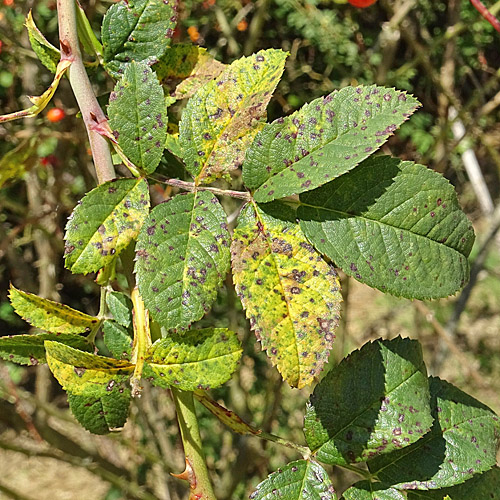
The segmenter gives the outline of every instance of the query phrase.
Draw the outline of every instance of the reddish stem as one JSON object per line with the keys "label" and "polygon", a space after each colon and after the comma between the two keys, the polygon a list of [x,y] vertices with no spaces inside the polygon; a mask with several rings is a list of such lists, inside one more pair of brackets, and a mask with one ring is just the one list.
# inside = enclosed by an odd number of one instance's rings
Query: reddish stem
{"label": "reddish stem", "polygon": [[500,22],[484,5],[480,0],[470,0],[472,5],[476,8],[481,15],[494,27],[496,31],[500,32]]}

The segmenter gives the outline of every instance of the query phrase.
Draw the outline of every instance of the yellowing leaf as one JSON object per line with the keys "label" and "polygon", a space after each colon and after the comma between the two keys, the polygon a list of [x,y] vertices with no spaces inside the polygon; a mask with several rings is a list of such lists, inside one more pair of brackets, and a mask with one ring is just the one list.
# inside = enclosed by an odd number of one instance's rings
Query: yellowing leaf
{"label": "yellowing leaf", "polygon": [[143,179],[128,179],[122,178],[107,182],[100,185],[85,195],[83,199],[73,212],[66,227],[65,266],[74,273],[88,273],[97,271],[114,260],[117,255],[136,237],[143,222],[148,217],[149,201],[148,183]]}
{"label": "yellowing leaf", "polygon": [[33,117],[43,111],[52,98],[59,84],[60,80],[69,66],[71,65],[71,61],[65,59],[60,61],[57,66],[56,73],[53,81],[47,90],[40,96],[29,96],[30,101],[34,104],[30,108],[5,115],[0,115],[0,123],[14,120],[20,118]]}
{"label": "yellowing leaf", "polygon": [[19,315],[27,322],[36,327],[54,333],[78,333],[89,332],[99,324],[99,319],[76,310],[70,307],[17,289],[11,285],[9,293],[10,301],[16,312]]}
{"label": "yellowing leaf", "polygon": [[286,53],[271,49],[235,61],[216,79],[201,87],[189,101],[183,113],[180,125],[180,144],[183,149],[183,156],[188,170],[196,179],[197,184],[208,183],[227,174],[238,167],[243,161],[246,150],[259,130],[263,126],[267,105],[283,71]]}
{"label": "yellowing leaf", "polygon": [[334,331],[338,323],[341,298],[338,279],[335,270],[329,266],[307,241],[299,227],[285,211],[286,207],[275,203],[265,209],[248,205],[241,213],[231,249],[233,274],[237,293],[241,299],[251,325],[271,360],[277,367],[283,377],[291,386],[300,388],[312,382],[326,361],[334,339]]}
{"label": "yellowing leaf", "polygon": [[126,361],[121,361],[83,352],[53,341],[46,341],[45,345],[47,362],[52,373],[62,386],[68,393],[68,399],[72,412],[80,423],[88,430],[97,434],[104,434],[115,428],[123,426],[127,419],[131,393],[129,382],[134,366]]}

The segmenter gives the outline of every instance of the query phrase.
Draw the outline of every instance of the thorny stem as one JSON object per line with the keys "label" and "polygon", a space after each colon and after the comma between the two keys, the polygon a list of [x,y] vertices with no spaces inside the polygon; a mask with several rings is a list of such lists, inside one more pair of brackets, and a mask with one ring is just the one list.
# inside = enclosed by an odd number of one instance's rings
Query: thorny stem
{"label": "thorny stem", "polygon": [[189,191],[209,191],[215,194],[219,195],[223,195],[248,201],[251,199],[251,194],[247,192],[231,190],[225,190],[217,188],[211,187],[202,186],[198,186],[194,183],[172,178],[168,178],[163,180],[154,179],[159,182],[182,189]]}
{"label": "thorny stem", "polygon": [[109,147],[107,140],[94,129],[101,124],[107,121],[106,117],[98,103],[94,93],[84,65],[79,45],[77,30],[76,7],[75,0],[57,0],[57,5],[61,54],[61,60],[67,59],[73,62],[67,71],[68,77],[84,121],[88,135],[98,181],[99,184],[112,179],[116,177]]}
{"label": "thorny stem", "polygon": [[186,468],[184,472],[176,477],[187,480],[190,484],[190,495],[189,500],[216,500],[207,469],[200,436],[197,417],[195,411],[193,393],[172,388],[171,391],[176,408],[179,425],[183,442],[186,461]]}

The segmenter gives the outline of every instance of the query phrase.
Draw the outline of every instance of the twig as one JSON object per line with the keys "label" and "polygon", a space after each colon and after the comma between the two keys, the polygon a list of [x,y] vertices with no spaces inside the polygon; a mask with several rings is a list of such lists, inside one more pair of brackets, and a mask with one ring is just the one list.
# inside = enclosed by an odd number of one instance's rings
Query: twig
{"label": "twig", "polygon": [[470,0],[472,5],[476,8],[481,15],[500,33],[500,21],[490,12],[488,10],[480,0]]}
{"label": "twig", "polygon": [[182,189],[193,192],[198,191],[209,191],[217,195],[228,196],[235,198],[241,199],[247,201],[251,199],[250,193],[246,192],[230,190],[225,190],[213,187],[200,186],[196,186],[195,183],[183,181],[175,178],[161,180],[157,179],[154,180],[162,183]]}

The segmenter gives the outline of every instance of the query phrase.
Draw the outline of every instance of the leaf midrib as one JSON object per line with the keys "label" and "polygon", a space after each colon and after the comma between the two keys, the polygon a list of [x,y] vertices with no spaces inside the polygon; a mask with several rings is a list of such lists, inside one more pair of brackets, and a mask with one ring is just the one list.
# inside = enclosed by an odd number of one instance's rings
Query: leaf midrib
{"label": "leaf midrib", "polygon": [[[343,211],[322,206],[317,206],[306,203],[300,201],[297,205],[297,207],[302,206],[320,211],[326,211],[340,216],[339,218],[333,221],[334,222],[341,219],[356,219],[364,221],[368,223],[374,223],[379,225],[382,227],[386,227],[396,231],[403,231],[408,233],[417,238],[422,238],[427,241],[430,241],[438,245],[440,245],[456,252],[463,256],[465,255],[455,248],[427,236],[412,231],[411,229],[403,228],[372,218],[356,213],[345,212]],[[333,222],[330,220],[320,220],[322,221],[311,220],[314,222],[318,222],[321,224],[329,222]],[[306,223],[311,221],[310,219],[299,219]],[[434,225],[431,229],[436,229]],[[442,220],[438,223],[441,224]],[[423,219],[421,218],[417,222]]]}

